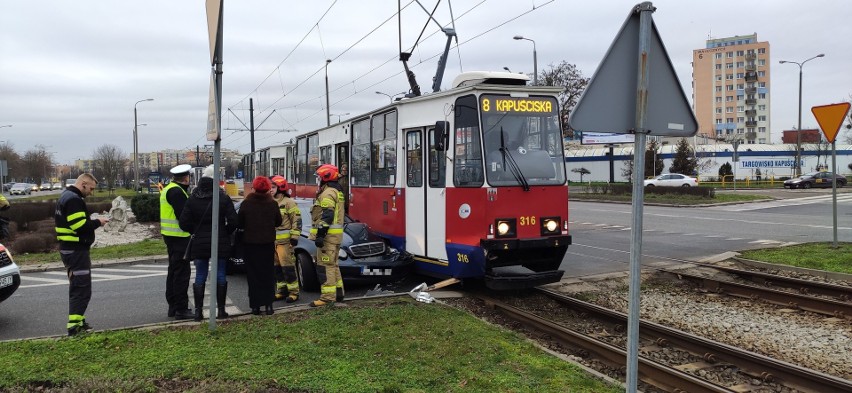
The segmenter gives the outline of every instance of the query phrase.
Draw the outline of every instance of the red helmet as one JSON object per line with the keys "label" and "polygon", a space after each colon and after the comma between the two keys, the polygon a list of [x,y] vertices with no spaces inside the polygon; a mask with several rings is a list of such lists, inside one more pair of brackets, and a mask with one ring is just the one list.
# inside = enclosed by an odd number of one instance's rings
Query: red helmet
{"label": "red helmet", "polygon": [[336,166],[329,164],[323,164],[316,170],[316,174],[322,182],[334,181],[339,179],[340,174],[338,169]]}
{"label": "red helmet", "polygon": [[287,181],[283,176],[279,175],[275,175],[270,178],[270,179],[273,184],[274,185],[278,188],[282,190],[286,188],[287,186]]}

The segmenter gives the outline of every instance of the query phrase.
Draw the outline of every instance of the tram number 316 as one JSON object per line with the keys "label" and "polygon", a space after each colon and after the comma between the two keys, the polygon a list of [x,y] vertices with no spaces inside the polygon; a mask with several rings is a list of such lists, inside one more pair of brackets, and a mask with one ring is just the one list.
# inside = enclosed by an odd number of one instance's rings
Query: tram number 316
{"label": "tram number 316", "polygon": [[457,253],[457,258],[458,262],[465,263],[469,263],[469,259],[468,255],[460,253]]}
{"label": "tram number 316", "polygon": [[519,219],[519,225],[522,226],[527,226],[536,225],[536,217],[534,216],[520,216]]}

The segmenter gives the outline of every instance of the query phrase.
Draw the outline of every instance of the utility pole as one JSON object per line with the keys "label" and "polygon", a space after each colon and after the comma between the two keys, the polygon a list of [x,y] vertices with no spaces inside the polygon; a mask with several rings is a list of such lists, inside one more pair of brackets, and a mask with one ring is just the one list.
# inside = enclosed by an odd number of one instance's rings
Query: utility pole
{"label": "utility pole", "polygon": [[249,100],[250,106],[249,110],[250,114],[250,127],[249,132],[250,130],[251,148],[251,152],[254,153],[255,149],[255,142],[254,135],[255,129],[254,125],[253,106],[253,100],[251,97]]}

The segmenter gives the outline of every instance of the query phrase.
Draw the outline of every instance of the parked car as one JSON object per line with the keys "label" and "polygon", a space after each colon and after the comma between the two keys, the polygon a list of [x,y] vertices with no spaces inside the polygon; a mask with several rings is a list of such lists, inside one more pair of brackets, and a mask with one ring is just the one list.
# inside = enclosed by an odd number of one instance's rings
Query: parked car
{"label": "parked car", "polygon": [[0,302],[1,302],[10,297],[17,289],[20,286],[21,280],[19,267],[14,262],[10,251],[0,243]]}
{"label": "parked car", "polygon": [[685,187],[698,186],[698,179],[686,175],[670,173],[671,174],[662,174],[656,177],[656,178],[644,180],[644,186],[649,187],[657,186],[676,187]]}
{"label": "parked car", "polygon": [[844,187],[847,183],[847,179],[843,176],[834,174],[830,172],[813,172],[811,173],[807,173],[795,178],[784,181],[784,187],[791,189],[799,188],[804,189],[808,189],[812,187],[816,187],[831,188],[833,180],[837,182],[837,187],[839,188]]}
{"label": "parked car", "polygon": [[[346,215],[344,225],[344,234],[339,255],[338,263],[344,283],[369,284],[395,282],[409,274],[413,267],[413,260],[411,255],[389,246],[386,241],[373,233],[366,223],[356,222]],[[299,206],[302,213],[303,228],[297,244],[294,248],[297,257],[296,266],[300,287],[305,291],[317,292],[325,278],[316,268],[316,247],[313,241],[307,238],[312,224],[310,210],[312,201],[300,201]],[[244,270],[244,262],[240,255],[230,256],[228,263],[228,272]],[[239,209],[239,202],[235,207]]]}
{"label": "parked car", "polygon": [[10,195],[30,195],[32,191],[32,186],[27,183],[15,183],[10,189]]}
{"label": "parked car", "polygon": [[9,192],[11,188],[15,183],[14,182],[10,182],[8,183],[4,183],[3,186],[3,192]]}
{"label": "parked car", "polygon": [[53,183],[51,187],[52,190],[62,190],[62,184],[57,182],[58,183]]}
{"label": "parked car", "polygon": [[31,184],[31,192],[37,192],[41,190],[39,185],[35,184]]}

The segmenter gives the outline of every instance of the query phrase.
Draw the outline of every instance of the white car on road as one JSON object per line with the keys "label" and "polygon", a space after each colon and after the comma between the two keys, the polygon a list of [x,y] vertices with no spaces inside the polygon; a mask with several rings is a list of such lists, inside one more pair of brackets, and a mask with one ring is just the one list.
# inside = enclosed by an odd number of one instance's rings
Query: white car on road
{"label": "white car on road", "polygon": [[30,195],[32,192],[32,185],[27,183],[15,183],[10,189],[10,195]]}
{"label": "white car on road", "polygon": [[20,285],[21,282],[20,271],[18,267],[14,262],[11,256],[11,254],[6,247],[0,244],[0,302],[1,302],[10,297]]}
{"label": "white car on road", "polygon": [[698,186],[698,180],[695,178],[680,174],[661,174],[655,178],[644,180],[644,186],[647,187],[659,186],[672,187],[691,187]]}

